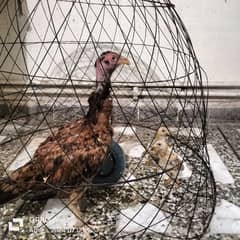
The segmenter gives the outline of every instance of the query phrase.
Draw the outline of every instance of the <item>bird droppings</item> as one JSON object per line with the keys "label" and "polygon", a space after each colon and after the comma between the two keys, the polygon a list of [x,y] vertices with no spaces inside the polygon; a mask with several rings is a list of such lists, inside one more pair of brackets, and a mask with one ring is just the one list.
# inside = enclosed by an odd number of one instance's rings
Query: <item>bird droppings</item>
{"label": "bird droppings", "polygon": [[218,154],[214,148],[211,144],[208,144],[208,153],[209,155],[210,165],[212,169],[215,180],[215,181],[219,182],[223,184],[233,184],[234,182],[234,180],[232,176]]}

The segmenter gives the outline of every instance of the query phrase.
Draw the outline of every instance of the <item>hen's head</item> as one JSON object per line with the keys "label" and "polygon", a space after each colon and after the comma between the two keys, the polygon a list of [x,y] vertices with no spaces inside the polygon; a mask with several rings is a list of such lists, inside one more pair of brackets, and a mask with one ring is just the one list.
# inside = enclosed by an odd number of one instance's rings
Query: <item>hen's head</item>
{"label": "hen's head", "polygon": [[115,52],[109,51],[105,51],[107,52],[103,52],[96,61],[95,65],[96,69],[96,76],[97,86],[102,85],[103,85],[104,82],[110,81],[110,78],[115,69],[119,66],[125,64],[129,65],[130,63],[128,59]]}

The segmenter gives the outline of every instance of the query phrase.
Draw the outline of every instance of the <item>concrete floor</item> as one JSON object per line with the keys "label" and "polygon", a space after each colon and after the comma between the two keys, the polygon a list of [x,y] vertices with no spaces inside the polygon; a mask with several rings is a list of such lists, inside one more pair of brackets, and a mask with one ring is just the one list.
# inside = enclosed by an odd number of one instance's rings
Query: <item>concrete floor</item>
{"label": "concrete floor", "polygon": [[221,121],[220,123],[214,122],[210,123],[209,126],[210,131],[209,133],[208,142],[212,144],[217,153],[220,157],[227,168],[232,177],[234,182],[226,184],[218,182],[216,182],[217,190],[217,204],[214,216],[207,235],[202,239],[219,239],[223,240],[236,239],[240,239],[240,170],[240,134],[239,130],[240,126],[240,122],[238,121]]}
{"label": "concrete floor", "polygon": [[[217,203],[214,216],[207,232],[202,239],[207,240],[236,240],[240,239],[240,157],[240,121],[218,121],[214,120],[209,123],[209,130],[208,141],[210,160],[216,182],[217,190]],[[22,225],[21,220],[23,216],[30,214],[33,209],[36,214],[30,216],[35,216],[34,221],[36,221],[36,216],[38,216],[38,220],[50,214],[50,218],[56,212],[59,206],[58,203],[54,203],[52,207],[52,200],[46,204],[34,202],[30,210],[25,207],[20,209],[16,212],[18,202],[11,203],[0,209],[2,214],[0,219],[1,225],[0,235],[5,239],[78,239],[82,239],[79,234],[67,235],[49,234],[49,232],[45,230],[41,231],[39,235],[32,233],[25,232],[25,228],[21,229]],[[59,225],[61,221],[65,224],[69,222],[72,217],[69,213],[63,211],[63,213],[55,224]],[[20,235],[15,233],[14,231],[9,231],[9,227],[12,227],[11,223],[20,228]],[[148,235],[145,239],[166,239],[159,237],[152,237]],[[17,162],[20,152],[16,153],[15,169],[18,165]],[[128,206],[126,204],[128,211],[133,211],[134,207]],[[2,135],[0,139],[3,141],[7,139]],[[153,207],[149,206],[150,212],[154,211]],[[133,238],[116,238],[119,239],[135,239]],[[4,154],[3,152],[3,158],[8,158]],[[16,131],[15,126],[11,130]],[[132,134],[130,130],[127,134]],[[11,148],[7,151],[11,152]],[[99,238],[91,238],[95,240]],[[146,212],[142,215],[145,216]],[[15,223],[13,222],[15,217]],[[107,237],[106,239],[112,239]]]}

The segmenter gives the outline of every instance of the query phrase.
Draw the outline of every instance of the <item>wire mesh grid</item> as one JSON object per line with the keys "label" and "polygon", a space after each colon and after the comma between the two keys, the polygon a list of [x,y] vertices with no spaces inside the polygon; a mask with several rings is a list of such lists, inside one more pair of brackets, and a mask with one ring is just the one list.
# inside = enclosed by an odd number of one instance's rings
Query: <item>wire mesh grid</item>
{"label": "wire mesh grid", "polygon": [[[132,0],[111,1],[105,0],[56,0],[52,1],[42,0],[8,0],[0,2],[0,19],[6,23],[0,34],[1,117],[1,175],[8,175],[14,169],[32,159],[34,151],[30,146],[32,142],[39,143],[63,124],[83,116],[87,110],[87,98],[95,87],[95,62],[102,52],[110,50],[120,53],[130,59],[131,65],[118,68],[111,77],[112,86],[111,93],[113,100],[113,114],[114,140],[122,147],[127,159],[125,172],[117,183],[97,184],[88,183],[92,188],[86,194],[88,201],[83,220],[92,239],[199,239],[207,230],[215,205],[215,184],[211,171],[206,146],[207,127],[206,122],[207,90],[204,89],[202,72],[188,34],[172,3],[167,0],[162,1]],[[49,218],[42,219],[38,217],[38,224],[30,220],[40,215],[45,202],[30,203],[25,199],[15,216],[22,216],[27,223],[24,227],[27,235],[40,240],[39,236],[47,236],[51,239],[83,239],[86,234],[82,229],[69,231],[66,227],[61,231],[51,225],[68,207],[68,203],[60,199],[62,206]],[[164,165],[153,157],[151,153],[157,137],[157,131],[164,128],[170,133],[168,142],[170,154]],[[2,238],[18,239],[22,232],[12,232],[8,229],[2,233]],[[176,165],[171,165],[171,158],[176,154],[180,160]],[[49,186],[60,191],[65,191],[63,186]],[[104,225],[101,229],[95,228],[89,223]],[[41,199],[41,194],[36,197]]]}

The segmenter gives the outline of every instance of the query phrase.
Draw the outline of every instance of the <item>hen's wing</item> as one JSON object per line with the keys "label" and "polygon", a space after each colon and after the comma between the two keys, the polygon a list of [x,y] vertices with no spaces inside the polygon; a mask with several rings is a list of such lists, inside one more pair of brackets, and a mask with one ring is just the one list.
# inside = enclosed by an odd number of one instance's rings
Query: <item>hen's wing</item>
{"label": "hen's wing", "polygon": [[102,165],[104,160],[107,156],[112,142],[112,136],[113,134],[110,122],[112,110],[112,99],[105,99],[102,104],[101,108],[97,113],[97,123],[94,124],[86,117],[71,122],[58,129],[55,133],[48,137],[38,148],[33,157],[33,161],[30,162],[11,173],[9,177],[0,180],[0,204],[10,200],[16,196],[29,190],[38,190],[40,185],[41,189],[47,186],[41,182],[48,183],[57,186],[65,185],[74,187],[84,182],[90,182],[98,173]]}
{"label": "hen's wing", "polygon": [[67,125],[59,130],[55,135],[50,137],[40,145],[34,156],[35,164],[38,165],[46,182],[55,185],[61,185],[65,184],[69,185],[73,185],[91,180],[98,172],[108,152],[109,146],[111,145],[112,137],[110,129],[100,130],[90,123],[83,120],[79,120],[75,122]]}

